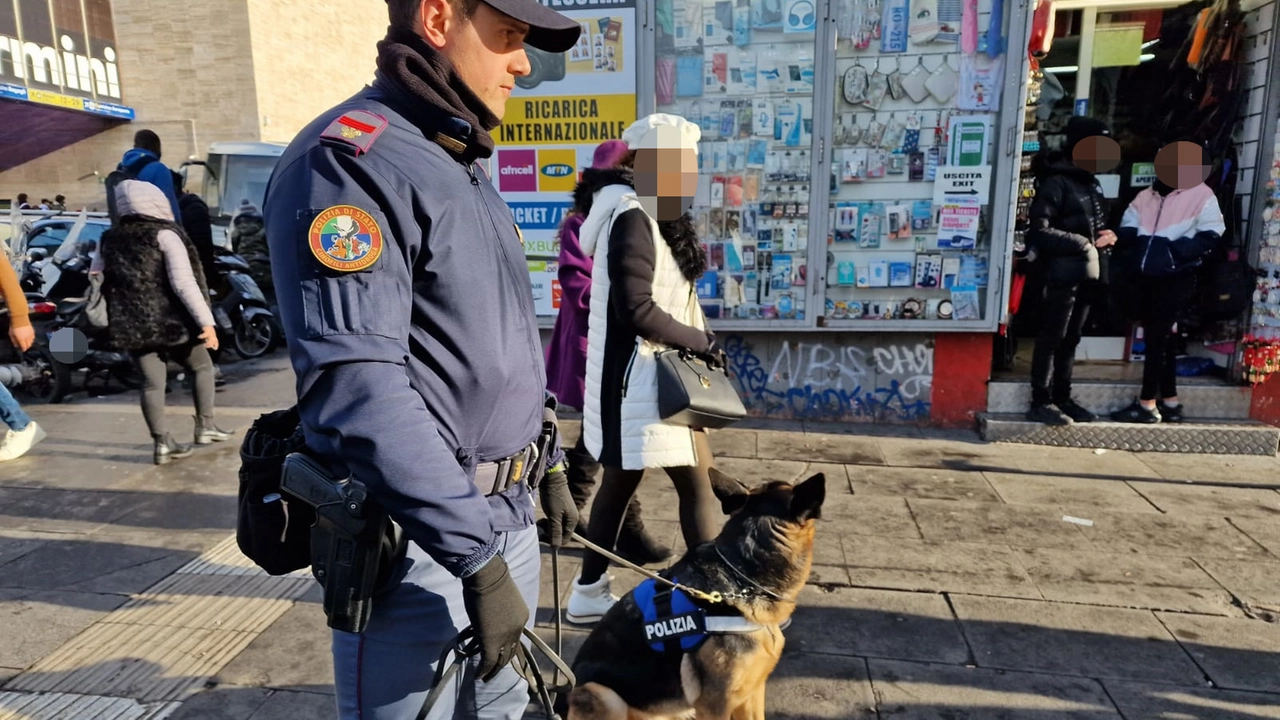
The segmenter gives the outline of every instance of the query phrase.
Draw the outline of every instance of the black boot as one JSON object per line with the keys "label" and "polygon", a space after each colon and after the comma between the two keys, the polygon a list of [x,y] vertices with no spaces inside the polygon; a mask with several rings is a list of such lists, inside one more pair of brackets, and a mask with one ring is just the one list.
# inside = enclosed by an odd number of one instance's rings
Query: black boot
{"label": "black boot", "polygon": [[182,445],[173,440],[170,435],[166,434],[162,436],[154,436],[154,447],[153,460],[156,465],[166,464],[173,460],[184,458],[192,455],[192,447],[188,445]]}
{"label": "black boot", "polygon": [[216,442],[222,442],[230,439],[233,433],[219,429],[214,423],[212,418],[203,418],[196,415],[195,420],[194,441],[196,445],[207,445]]}
{"label": "black boot", "polygon": [[627,509],[623,526],[616,545],[616,553],[625,559],[638,565],[646,565],[664,562],[673,556],[672,550],[650,535],[645,529],[641,518],[639,501],[633,498]]}

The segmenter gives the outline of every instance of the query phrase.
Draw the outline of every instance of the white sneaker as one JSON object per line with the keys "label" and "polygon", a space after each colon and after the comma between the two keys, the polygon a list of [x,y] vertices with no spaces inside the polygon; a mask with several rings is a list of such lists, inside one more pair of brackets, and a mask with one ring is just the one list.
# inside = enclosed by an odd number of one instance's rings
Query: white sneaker
{"label": "white sneaker", "polygon": [[12,460],[23,456],[46,437],[46,432],[33,421],[24,429],[20,431],[10,430],[6,435],[4,440],[0,445],[0,461]]}
{"label": "white sneaker", "polygon": [[566,611],[566,619],[573,624],[593,624],[599,621],[604,615],[619,599],[610,592],[611,575],[605,574],[593,584],[583,586],[579,582],[580,578],[575,578]]}

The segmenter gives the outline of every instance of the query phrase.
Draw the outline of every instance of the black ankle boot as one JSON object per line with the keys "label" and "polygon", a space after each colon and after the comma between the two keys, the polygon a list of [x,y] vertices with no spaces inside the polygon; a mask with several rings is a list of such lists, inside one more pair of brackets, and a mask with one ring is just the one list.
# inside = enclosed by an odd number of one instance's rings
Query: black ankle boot
{"label": "black ankle boot", "polygon": [[222,442],[230,439],[233,433],[219,429],[214,423],[212,418],[203,418],[196,415],[195,422],[194,441],[196,445],[205,445],[217,442]]}
{"label": "black ankle boot", "polygon": [[656,539],[646,531],[640,516],[640,508],[638,500],[634,500],[628,507],[622,530],[619,535],[615,550],[617,554],[625,559],[638,565],[653,564],[663,562],[672,557],[673,551]]}
{"label": "black ankle boot", "polygon": [[161,437],[154,437],[154,447],[153,460],[155,465],[163,465],[173,460],[187,457],[192,454],[192,446],[179,444],[167,434]]}

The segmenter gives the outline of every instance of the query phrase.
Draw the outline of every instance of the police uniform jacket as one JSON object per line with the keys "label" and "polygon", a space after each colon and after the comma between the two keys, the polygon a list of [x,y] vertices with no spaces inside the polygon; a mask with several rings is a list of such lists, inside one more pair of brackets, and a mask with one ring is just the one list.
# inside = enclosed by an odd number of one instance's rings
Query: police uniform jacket
{"label": "police uniform jacket", "polygon": [[525,483],[486,499],[472,483],[476,464],[511,456],[535,440],[541,430],[545,374],[522,241],[509,210],[476,160],[481,153],[467,122],[424,110],[395,82],[380,74],[374,83],[304,128],[278,162],[267,192],[265,218],[278,300],[296,378],[298,404],[309,449],[360,479],[412,539],[455,576],[467,576],[496,554],[498,532],[526,529],[533,521],[533,501]]}

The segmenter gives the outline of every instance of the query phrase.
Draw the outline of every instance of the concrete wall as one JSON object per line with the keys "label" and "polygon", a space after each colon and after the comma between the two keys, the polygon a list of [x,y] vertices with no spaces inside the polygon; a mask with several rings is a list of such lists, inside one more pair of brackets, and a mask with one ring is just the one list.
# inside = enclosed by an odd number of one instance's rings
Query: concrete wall
{"label": "concrete wall", "polygon": [[385,35],[388,23],[384,2],[349,3],[311,0],[249,0],[248,9],[257,86],[257,109],[262,141],[287,142],[317,115],[348,97],[373,79],[376,57],[376,42]]}
{"label": "concrete wall", "polygon": [[222,140],[258,140],[257,103],[246,0],[205,0],[199,3],[169,2],[165,0],[114,0],[113,5],[124,104],[136,109],[137,120],[0,174],[0,196],[26,192],[35,198],[63,193],[72,204],[103,204],[101,179],[116,166],[123,151],[132,146],[132,134],[143,127],[153,129],[161,136],[166,163],[174,167],[192,154],[202,155],[210,142]]}
{"label": "concrete wall", "polygon": [[332,0],[209,0],[193,3],[163,0],[113,0],[124,104],[136,109],[138,119],[0,174],[0,197],[12,197],[23,191],[36,198],[65,194],[70,204],[105,207],[101,181],[116,165],[137,129],[151,128],[161,136],[166,163],[173,168],[192,155],[204,158],[210,143],[222,141],[288,141],[318,113],[344,99],[372,79],[376,55],[375,43],[386,33],[386,5],[377,1],[362,9]]}
{"label": "concrete wall", "polygon": [[723,333],[719,334],[750,415],[757,417],[827,421],[895,423],[929,423],[931,415],[934,368],[934,339],[932,335],[893,333],[831,333],[779,334]]}

